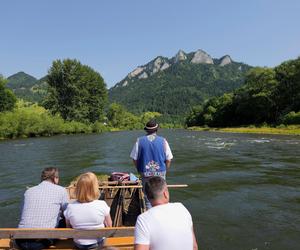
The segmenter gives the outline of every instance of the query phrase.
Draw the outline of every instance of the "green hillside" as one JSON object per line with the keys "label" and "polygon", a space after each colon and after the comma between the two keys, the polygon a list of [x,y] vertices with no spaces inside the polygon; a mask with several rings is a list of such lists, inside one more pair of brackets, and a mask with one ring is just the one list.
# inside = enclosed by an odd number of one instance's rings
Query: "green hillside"
{"label": "green hillside", "polygon": [[15,95],[19,98],[32,102],[41,102],[46,92],[46,88],[45,77],[38,80],[34,77],[30,75],[23,72],[19,72],[7,78],[8,82],[6,86],[11,89],[12,89]]}
{"label": "green hillside", "polygon": [[287,125],[294,124],[300,124],[300,58],[293,60],[288,60],[273,68],[260,67],[252,68],[247,74],[245,78],[245,83],[242,87],[235,90],[231,93],[224,94],[220,97],[214,97],[203,103],[199,103],[195,106],[187,117],[186,122],[186,126],[233,127],[231,126],[260,125],[271,124],[276,125],[283,124]]}
{"label": "green hillside", "polygon": [[7,86],[8,87],[14,90],[17,89],[31,88],[36,82],[37,80],[36,78],[24,72],[19,72],[7,78],[8,81]]}
{"label": "green hillside", "polygon": [[163,57],[158,57],[147,64],[139,67],[129,74],[124,79],[109,90],[109,94],[110,102],[116,102],[122,104],[130,111],[136,113],[141,113],[147,111],[155,111],[173,116],[182,115],[190,111],[191,107],[202,102],[207,99],[214,96],[218,96],[231,91],[241,86],[244,81],[245,74],[251,67],[245,64],[232,61],[230,57],[226,56],[219,59],[213,59],[203,51],[199,52],[199,59],[197,63],[192,63],[192,59],[197,52],[186,54],[182,51],[179,51],[176,56],[170,59]]}

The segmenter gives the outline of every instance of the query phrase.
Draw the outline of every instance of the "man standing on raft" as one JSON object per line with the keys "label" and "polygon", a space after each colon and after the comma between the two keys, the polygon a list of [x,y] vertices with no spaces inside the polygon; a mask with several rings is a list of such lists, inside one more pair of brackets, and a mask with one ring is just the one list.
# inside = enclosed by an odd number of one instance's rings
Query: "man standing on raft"
{"label": "man standing on raft", "polygon": [[[155,120],[150,120],[143,129],[146,131],[147,135],[138,138],[131,152],[130,156],[133,160],[134,164],[142,178],[143,187],[148,178],[154,176],[159,176],[165,179],[166,177],[166,173],[170,166],[173,156],[168,143],[166,139],[157,135],[157,131],[159,126]],[[146,204],[147,208],[151,207],[149,202],[146,198]]]}

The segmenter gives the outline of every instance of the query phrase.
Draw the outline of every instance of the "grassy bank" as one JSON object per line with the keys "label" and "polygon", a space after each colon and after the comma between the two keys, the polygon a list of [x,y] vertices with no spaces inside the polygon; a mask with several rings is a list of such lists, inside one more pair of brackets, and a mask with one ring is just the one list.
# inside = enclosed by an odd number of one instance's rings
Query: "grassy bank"
{"label": "grassy bank", "polygon": [[246,133],[267,134],[273,134],[294,135],[300,135],[300,125],[289,125],[287,126],[281,125],[277,127],[264,126],[260,127],[251,126],[247,127],[241,127],[221,128],[200,127],[191,127],[187,128],[190,130],[197,131],[211,131],[220,132],[241,133]]}

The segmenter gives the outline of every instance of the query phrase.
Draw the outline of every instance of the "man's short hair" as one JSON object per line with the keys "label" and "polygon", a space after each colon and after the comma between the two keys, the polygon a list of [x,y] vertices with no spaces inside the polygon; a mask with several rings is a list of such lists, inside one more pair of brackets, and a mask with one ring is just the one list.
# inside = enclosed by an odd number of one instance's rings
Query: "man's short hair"
{"label": "man's short hair", "polygon": [[162,177],[158,176],[153,176],[148,179],[145,184],[145,191],[146,195],[149,200],[155,200],[161,198],[162,195],[165,187],[167,185],[165,180]]}
{"label": "man's short hair", "polygon": [[45,168],[42,172],[41,177],[41,181],[47,180],[51,180],[53,182],[55,177],[59,177],[58,170],[58,168],[54,167],[49,167]]}

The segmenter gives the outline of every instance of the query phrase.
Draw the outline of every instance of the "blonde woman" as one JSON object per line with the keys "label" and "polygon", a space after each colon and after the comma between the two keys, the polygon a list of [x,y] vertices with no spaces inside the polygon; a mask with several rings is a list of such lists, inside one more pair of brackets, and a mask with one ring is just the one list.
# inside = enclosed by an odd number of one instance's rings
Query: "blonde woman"
{"label": "blonde woman", "polygon": [[[110,209],[106,203],[106,202],[102,200],[98,200],[99,196],[99,192],[98,181],[96,176],[93,172],[88,172],[83,174],[79,176],[76,187],[76,195],[77,201],[68,205],[68,206],[64,213],[66,220],[67,226],[76,229],[95,229],[112,226],[112,221],[110,215]],[[98,247],[99,239],[74,239],[75,244],[77,248],[82,249],[92,249]]]}

